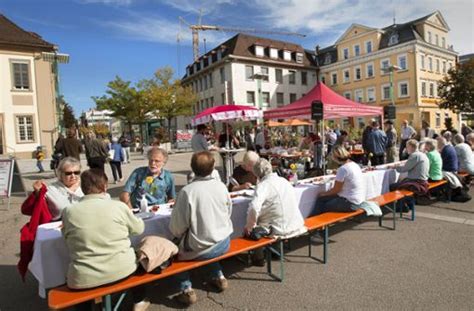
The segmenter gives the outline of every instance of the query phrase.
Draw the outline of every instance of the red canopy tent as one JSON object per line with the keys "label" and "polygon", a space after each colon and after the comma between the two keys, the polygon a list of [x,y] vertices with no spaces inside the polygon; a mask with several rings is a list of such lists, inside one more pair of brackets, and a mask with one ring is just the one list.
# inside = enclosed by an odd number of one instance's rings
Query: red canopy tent
{"label": "red canopy tent", "polygon": [[350,100],[338,94],[322,83],[319,83],[304,96],[298,100],[288,105],[274,109],[268,110],[264,112],[264,119],[279,119],[300,118],[311,119],[311,105],[313,101],[318,100],[323,103],[323,107],[324,119],[331,119],[353,117],[383,115],[383,107],[379,107],[361,104]]}

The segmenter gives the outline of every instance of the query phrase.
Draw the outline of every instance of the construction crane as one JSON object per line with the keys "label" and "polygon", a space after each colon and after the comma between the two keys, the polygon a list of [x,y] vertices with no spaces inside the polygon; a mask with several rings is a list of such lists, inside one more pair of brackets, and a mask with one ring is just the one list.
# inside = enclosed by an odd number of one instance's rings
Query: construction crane
{"label": "construction crane", "polygon": [[192,25],[187,22],[181,17],[179,17],[179,20],[190,28],[192,32],[192,36],[193,50],[194,61],[197,61],[199,58],[199,31],[226,31],[230,32],[253,33],[271,34],[291,36],[306,37],[306,35],[294,32],[285,32],[265,30],[253,29],[242,28],[236,27],[230,27],[211,25],[202,25],[199,18],[199,25]]}

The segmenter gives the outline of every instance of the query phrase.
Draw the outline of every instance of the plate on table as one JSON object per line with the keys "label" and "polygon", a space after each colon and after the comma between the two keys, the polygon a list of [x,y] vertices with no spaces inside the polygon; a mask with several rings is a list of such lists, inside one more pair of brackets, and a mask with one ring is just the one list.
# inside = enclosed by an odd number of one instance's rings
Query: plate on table
{"label": "plate on table", "polygon": [[150,212],[141,212],[134,215],[137,217],[143,219],[143,220],[148,219],[154,216],[154,213]]}

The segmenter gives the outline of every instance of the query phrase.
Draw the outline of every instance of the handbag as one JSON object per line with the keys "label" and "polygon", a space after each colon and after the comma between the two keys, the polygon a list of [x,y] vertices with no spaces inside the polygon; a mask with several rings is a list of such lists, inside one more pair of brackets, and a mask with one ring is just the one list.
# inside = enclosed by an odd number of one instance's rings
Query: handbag
{"label": "handbag", "polygon": [[108,157],[106,157],[110,160],[113,160],[114,159],[115,151],[114,149],[110,149],[108,152]]}

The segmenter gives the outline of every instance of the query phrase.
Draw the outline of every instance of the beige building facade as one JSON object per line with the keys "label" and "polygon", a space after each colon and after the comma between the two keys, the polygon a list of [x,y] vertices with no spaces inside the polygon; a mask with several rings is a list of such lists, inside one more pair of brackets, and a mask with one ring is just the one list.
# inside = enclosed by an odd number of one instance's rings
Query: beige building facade
{"label": "beige building facade", "polygon": [[[456,128],[459,120],[451,111],[439,109],[437,104],[439,99],[437,92],[437,85],[451,67],[455,66],[457,59],[457,54],[448,43],[448,36],[449,28],[440,12],[437,11],[429,15],[413,21],[402,24],[397,24],[381,29],[367,27],[362,25],[354,24],[331,46],[319,51],[318,60],[320,67],[320,79],[334,90],[348,98],[366,104],[384,106],[395,103],[397,116],[395,121],[398,128],[404,119],[408,119],[414,127],[419,129],[423,120],[427,121],[438,133],[444,126],[444,120],[451,117]],[[362,118],[355,123],[365,122]],[[391,92],[393,86],[393,100]]]}
{"label": "beige building facade", "polygon": [[3,78],[0,85],[0,156],[7,156],[11,155],[22,158],[30,158],[38,146],[44,146],[47,155],[51,155],[52,148],[57,136],[58,125],[57,120],[55,79],[51,62],[44,60],[43,53],[52,53],[56,51],[56,47],[42,39],[37,35],[22,29],[4,16],[0,14],[0,72]]}

